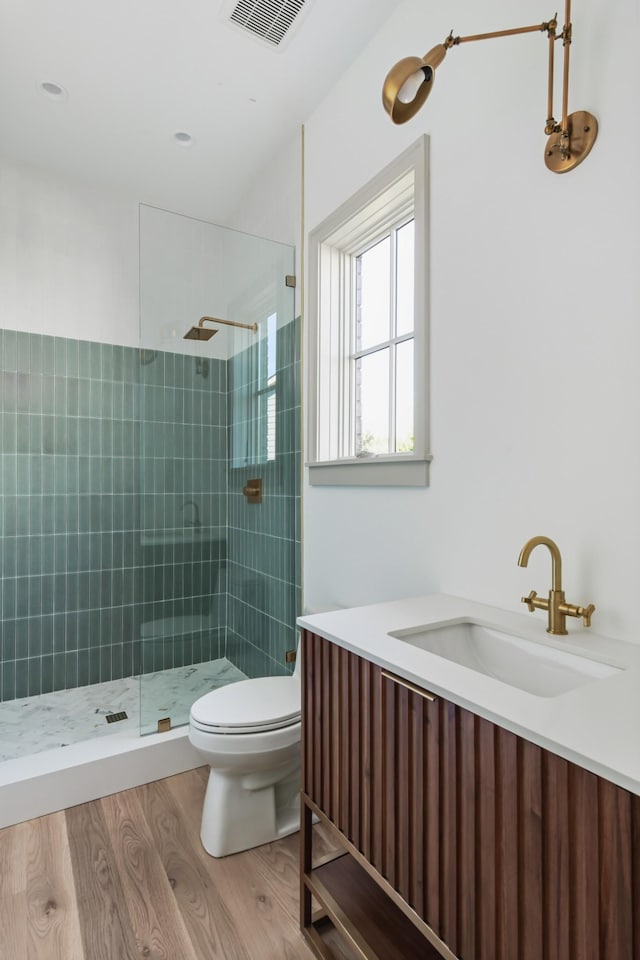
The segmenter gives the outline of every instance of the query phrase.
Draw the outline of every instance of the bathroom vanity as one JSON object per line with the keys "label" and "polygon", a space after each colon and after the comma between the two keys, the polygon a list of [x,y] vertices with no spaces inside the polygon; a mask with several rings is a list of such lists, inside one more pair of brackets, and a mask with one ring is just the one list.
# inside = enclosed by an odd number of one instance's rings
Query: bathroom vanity
{"label": "bathroom vanity", "polygon": [[[471,960],[636,960],[640,957],[640,715],[639,707],[640,648],[584,632],[551,639],[539,621],[442,595],[302,618],[303,634],[303,799],[301,901],[303,933],[319,958],[334,956],[322,937],[329,923],[341,931],[359,956],[390,960],[419,957]],[[442,634],[449,644],[435,654],[436,632],[463,623],[496,634],[501,663],[513,655],[515,666],[510,682],[492,677],[491,656],[480,656],[474,667],[449,660],[441,650],[455,647],[457,633]],[[521,655],[500,646],[504,638],[522,641],[525,654],[543,659],[560,657],[560,692],[544,686],[544,672],[532,680],[517,673]],[[326,863],[313,856],[313,815],[328,828],[345,853]],[[535,695],[512,681],[541,685]],[[540,669],[524,658],[525,675]]]}

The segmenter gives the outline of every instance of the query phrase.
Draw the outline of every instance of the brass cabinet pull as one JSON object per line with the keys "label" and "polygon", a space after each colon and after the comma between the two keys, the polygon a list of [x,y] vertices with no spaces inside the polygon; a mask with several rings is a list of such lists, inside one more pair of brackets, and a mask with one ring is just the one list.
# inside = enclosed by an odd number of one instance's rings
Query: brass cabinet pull
{"label": "brass cabinet pull", "polygon": [[382,677],[388,679],[397,684],[415,693],[425,699],[431,702],[435,702],[437,698],[436,696],[424,689],[406,680],[402,679],[383,669],[381,673]]}

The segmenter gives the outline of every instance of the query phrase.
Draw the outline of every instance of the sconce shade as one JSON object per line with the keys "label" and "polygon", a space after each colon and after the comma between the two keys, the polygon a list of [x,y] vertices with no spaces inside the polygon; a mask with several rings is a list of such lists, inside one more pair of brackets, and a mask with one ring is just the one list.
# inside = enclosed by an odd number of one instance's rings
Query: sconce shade
{"label": "sconce shade", "polygon": [[[446,55],[446,47],[439,43],[422,58],[414,57],[404,58],[394,65],[387,75],[383,87],[382,98],[384,108],[394,123],[401,124],[411,119],[421,108],[430,94],[435,78],[435,71]],[[409,102],[405,102],[407,94],[412,92],[412,83],[416,84],[417,90]],[[420,72],[424,79],[420,82]]]}

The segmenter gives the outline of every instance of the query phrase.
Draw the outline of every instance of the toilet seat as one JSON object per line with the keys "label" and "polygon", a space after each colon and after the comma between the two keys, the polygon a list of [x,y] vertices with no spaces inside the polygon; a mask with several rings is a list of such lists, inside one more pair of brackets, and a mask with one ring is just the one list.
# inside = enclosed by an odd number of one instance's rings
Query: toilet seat
{"label": "toilet seat", "polygon": [[191,707],[191,723],[200,731],[215,734],[247,734],[271,731],[299,724],[301,716],[301,697],[299,680],[293,676],[267,677],[244,680],[216,689],[199,698]]}

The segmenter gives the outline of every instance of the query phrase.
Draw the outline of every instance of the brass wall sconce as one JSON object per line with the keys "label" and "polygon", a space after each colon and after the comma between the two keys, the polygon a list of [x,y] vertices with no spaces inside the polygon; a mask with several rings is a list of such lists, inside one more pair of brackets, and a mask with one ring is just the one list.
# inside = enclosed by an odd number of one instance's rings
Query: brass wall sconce
{"label": "brass wall sconce", "polygon": [[[556,17],[541,24],[463,37],[453,37],[453,30],[442,44],[438,44],[422,58],[408,57],[399,61],[388,74],[384,83],[382,95],[384,107],[394,123],[403,123],[415,116],[431,92],[435,78],[435,72],[450,48],[468,42],[535,32],[546,33],[549,41],[548,96],[547,118],[544,130],[548,137],[544,157],[547,168],[556,173],[563,173],[573,169],[588,155],[597,137],[598,127],[596,118],[588,111],[578,111],[568,114],[569,57],[572,39],[571,2],[566,0],[564,27],[558,35]],[[553,118],[554,50],[556,40],[562,40],[564,53],[562,118],[559,123]]]}

